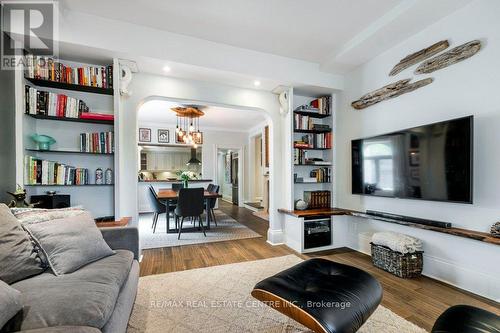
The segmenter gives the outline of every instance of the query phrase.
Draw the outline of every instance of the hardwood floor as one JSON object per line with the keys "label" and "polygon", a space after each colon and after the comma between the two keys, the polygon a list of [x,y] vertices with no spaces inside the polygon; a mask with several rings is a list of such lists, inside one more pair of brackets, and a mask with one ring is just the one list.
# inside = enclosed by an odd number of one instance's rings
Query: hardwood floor
{"label": "hardwood floor", "polygon": [[398,278],[373,266],[369,256],[349,249],[344,249],[304,255],[298,254],[284,245],[272,246],[266,242],[266,235],[268,227],[268,222],[253,215],[250,210],[232,205],[221,201],[219,207],[224,212],[264,237],[257,238],[193,245],[147,250],[143,250],[143,259],[140,266],[141,276],[198,268],[269,258],[291,254],[295,254],[304,259],[315,257],[323,257],[338,262],[358,267],[369,272],[379,280],[383,287],[384,293],[382,304],[397,314],[425,329],[430,330],[434,322],[440,314],[450,306],[458,304],[468,304],[485,309],[500,315],[500,304],[432,279],[425,277],[407,280]]}

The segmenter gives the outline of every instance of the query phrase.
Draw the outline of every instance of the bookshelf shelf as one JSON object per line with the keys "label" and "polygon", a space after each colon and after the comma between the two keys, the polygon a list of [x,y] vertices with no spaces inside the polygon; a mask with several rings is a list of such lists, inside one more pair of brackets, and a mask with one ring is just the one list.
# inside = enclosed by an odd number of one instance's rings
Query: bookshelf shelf
{"label": "bookshelf shelf", "polygon": [[115,154],[113,153],[100,153],[86,152],[67,150],[48,150],[30,149],[26,148],[25,150],[27,151],[40,153],[44,153],[63,154],[82,154],[87,155],[106,156],[112,156]]}
{"label": "bookshelf shelf", "polygon": [[110,186],[114,186],[114,184],[91,184],[71,185],[66,185],[48,184],[26,184],[23,186],[30,187],[99,187]]}
{"label": "bookshelf shelf", "polygon": [[305,111],[301,111],[297,110],[293,112],[296,114],[299,114],[304,116],[308,116],[314,118],[320,118],[318,119],[326,118],[331,116],[331,114],[322,114],[317,112]]}
{"label": "bookshelf shelf", "polygon": [[298,147],[294,147],[294,149],[307,150],[329,150],[332,148],[320,148],[314,147],[314,148]]}
{"label": "bookshelf shelf", "polygon": [[294,166],[304,166],[321,167],[329,167],[333,165],[330,163],[327,164],[294,164]]}
{"label": "bookshelf shelf", "polygon": [[316,130],[312,129],[314,130],[297,129],[293,129],[294,133],[310,133],[315,134],[328,133],[333,131],[330,129]]}
{"label": "bookshelf shelf", "polygon": [[113,88],[104,88],[89,86],[80,85],[60,82],[47,80],[36,79],[25,77],[26,80],[37,86],[67,90],[89,93],[108,95],[112,96],[114,93]]}
{"label": "bookshelf shelf", "polygon": [[109,125],[113,125],[114,121],[109,120],[91,119],[74,118],[64,117],[60,117],[44,115],[26,114],[26,115],[36,119],[48,120],[59,121],[73,122],[88,123],[98,124]]}

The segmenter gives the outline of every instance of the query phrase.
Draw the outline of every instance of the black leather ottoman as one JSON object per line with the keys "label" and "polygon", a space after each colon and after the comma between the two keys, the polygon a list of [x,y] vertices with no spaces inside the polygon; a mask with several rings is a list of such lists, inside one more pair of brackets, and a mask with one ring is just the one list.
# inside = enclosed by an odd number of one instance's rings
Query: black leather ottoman
{"label": "black leather ottoman", "polygon": [[257,283],[252,292],[252,296],[302,324],[315,332],[344,333],[352,333],[357,331],[375,310],[381,301],[382,295],[382,288],[377,280],[366,272],[357,268],[318,258],[305,261],[275,275]]}
{"label": "black leather ottoman", "polygon": [[457,305],[449,308],[437,319],[432,329],[432,333],[500,333],[500,316],[482,309],[466,305]]}

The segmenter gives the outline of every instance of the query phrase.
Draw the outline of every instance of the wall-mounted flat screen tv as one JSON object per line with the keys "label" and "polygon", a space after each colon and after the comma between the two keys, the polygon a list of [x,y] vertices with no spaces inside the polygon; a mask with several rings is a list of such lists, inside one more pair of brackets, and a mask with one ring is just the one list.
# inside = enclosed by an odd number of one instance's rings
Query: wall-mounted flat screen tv
{"label": "wall-mounted flat screen tv", "polygon": [[352,141],[352,193],[355,194],[397,198],[416,199],[462,203],[473,203],[473,116],[465,117],[412,128],[377,136]]}

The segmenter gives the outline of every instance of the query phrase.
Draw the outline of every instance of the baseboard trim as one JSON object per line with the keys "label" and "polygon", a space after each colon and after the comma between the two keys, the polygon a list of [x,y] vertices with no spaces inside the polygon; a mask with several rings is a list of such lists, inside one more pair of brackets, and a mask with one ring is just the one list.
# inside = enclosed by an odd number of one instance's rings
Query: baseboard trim
{"label": "baseboard trim", "polygon": [[267,242],[272,245],[274,246],[276,245],[280,245],[284,244],[284,239],[285,239],[283,230],[279,229],[278,230],[274,230],[268,229],[267,236]]}

